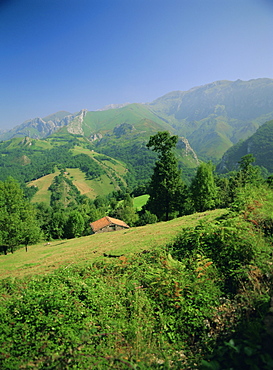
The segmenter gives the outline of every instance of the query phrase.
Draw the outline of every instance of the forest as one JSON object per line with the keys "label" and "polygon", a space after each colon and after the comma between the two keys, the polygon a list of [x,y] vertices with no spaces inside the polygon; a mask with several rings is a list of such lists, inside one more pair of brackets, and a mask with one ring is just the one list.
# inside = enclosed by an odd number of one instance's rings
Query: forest
{"label": "forest", "polygon": [[[273,269],[272,237],[273,227],[273,176],[264,177],[252,154],[241,157],[237,170],[221,176],[217,174],[212,163],[201,163],[190,183],[185,183],[174,150],[178,138],[165,131],[151,136],[146,149],[156,154],[156,162],[149,181],[132,189],[127,188],[92,200],[80,194],[71,181],[64,176],[65,167],[56,176],[52,185],[50,205],[31,203],[18,182],[11,177],[0,182],[0,236],[3,253],[16,252],[16,248],[25,248],[42,240],[75,238],[90,234],[90,222],[107,215],[121,219],[133,227],[171,220],[180,217],[221,209],[222,213],[208,222],[202,219],[195,225],[184,228],[173,242],[160,247],[111,259],[101,258],[85,266],[75,265],[57,270],[53,273],[26,279],[5,279],[0,282],[1,340],[0,364],[2,369],[91,369],[240,369],[273,369],[272,297]],[[142,194],[149,194],[149,200],[139,212],[133,206],[133,197]],[[76,159],[85,162],[82,156]]]}

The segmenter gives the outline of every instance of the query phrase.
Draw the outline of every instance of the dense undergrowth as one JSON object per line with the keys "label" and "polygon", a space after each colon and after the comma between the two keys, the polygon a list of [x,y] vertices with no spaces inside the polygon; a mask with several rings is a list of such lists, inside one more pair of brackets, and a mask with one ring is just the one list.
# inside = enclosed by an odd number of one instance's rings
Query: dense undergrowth
{"label": "dense undergrowth", "polygon": [[18,280],[10,278],[1,281],[0,288],[0,365],[1,369],[197,369],[273,369],[273,363],[273,322],[271,314],[272,279],[273,267],[271,231],[273,223],[272,204],[268,190],[251,190],[248,197],[239,194],[228,214],[210,223],[200,222],[197,226],[183,230],[175,242],[162,248],[117,258],[106,258],[84,267],[67,267],[49,275],[27,279]]}

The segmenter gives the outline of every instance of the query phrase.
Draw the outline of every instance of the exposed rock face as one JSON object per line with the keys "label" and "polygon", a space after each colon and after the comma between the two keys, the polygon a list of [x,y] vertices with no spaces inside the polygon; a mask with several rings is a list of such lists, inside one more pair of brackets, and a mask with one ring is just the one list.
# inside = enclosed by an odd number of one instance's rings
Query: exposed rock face
{"label": "exposed rock face", "polygon": [[195,161],[197,166],[199,163],[199,161],[197,156],[195,152],[190,145],[187,139],[183,137],[179,137],[177,145],[178,150],[179,149],[184,149],[185,151],[185,155],[187,156],[191,156]]}
{"label": "exposed rock face", "polygon": [[69,124],[73,120],[75,116],[67,112],[60,112],[44,118],[39,117],[32,119],[28,120],[24,122],[20,125],[15,127],[15,128],[0,135],[0,139],[5,140],[15,137],[29,137],[38,139],[46,137],[50,135],[60,128]]}
{"label": "exposed rock face", "polygon": [[25,155],[23,155],[23,156],[19,158],[19,163],[20,163],[24,166],[30,164],[31,162],[30,158],[29,158]]}
{"label": "exposed rock face", "polygon": [[122,104],[111,104],[107,105],[102,108],[97,110],[98,111],[103,111],[113,109],[118,109],[126,106],[127,105],[131,104],[129,103],[124,103]]}
{"label": "exposed rock face", "polygon": [[31,138],[30,138],[26,136],[19,144],[19,145],[26,146],[30,146],[32,145],[32,141]]}
{"label": "exposed rock face", "polygon": [[72,134],[84,135],[84,132],[82,126],[85,115],[86,117],[87,111],[86,109],[82,109],[67,126],[67,131]]}
{"label": "exposed rock face", "polygon": [[102,137],[103,137],[101,133],[94,133],[96,134],[92,134],[89,139],[91,142],[102,139]]}

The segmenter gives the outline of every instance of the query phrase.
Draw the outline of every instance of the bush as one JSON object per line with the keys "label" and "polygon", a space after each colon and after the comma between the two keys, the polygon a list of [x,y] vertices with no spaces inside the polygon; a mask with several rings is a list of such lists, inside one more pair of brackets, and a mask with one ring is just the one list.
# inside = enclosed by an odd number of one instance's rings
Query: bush
{"label": "bush", "polygon": [[240,285],[247,278],[250,264],[256,265],[262,269],[266,266],[265,261],[270,251],[270,246],[264,239],[259,231],[255,230],[255,227],[241,217],[231,213],[220,220],[213,223],[201,223],[196,227],[183,230],[180,235],[171,247],[174,256],[180,260],[194,256],[198,253],[211,259],[214,263],[221,276],[221,280],[226,293],[231,294],[236,294]]}

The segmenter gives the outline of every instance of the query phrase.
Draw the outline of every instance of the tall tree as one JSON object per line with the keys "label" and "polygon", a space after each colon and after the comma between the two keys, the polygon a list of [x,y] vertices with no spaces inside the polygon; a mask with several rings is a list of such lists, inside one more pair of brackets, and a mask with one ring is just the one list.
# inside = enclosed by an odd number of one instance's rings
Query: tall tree
{"label": "tall tree", "polygon": [[178,162],[176,157],[173,152],[178,140],[178,136],[171,136],[169,132],[165,131],[163,132],[159,132],[155,135],[150,137],[147,147],[158,153],[159,157],[155,165],[154,171],[152,175],[148,192],[150,196],[146,206],[149,211],[157,216],[159,220],[168,220],[173,213],[179,211],[179,208],[177,200],[180,196],[184,189],[184,185],[181,176],[181,172],[178,167]]}
{"label": "tall tree", "polygon": [[236,177],[237,182],[237,186],[244,186],[249,183],[252,184],[259,184],[262,182],[261,169],[259,166],[254,166],[253,164],[255,161],[255,157],[251,154],[246,154],[248,155],[243,156],[238,163],[239,163],[239,170]]}
{"label": "tall tree", "polygon": [[84,229],[84,219],[80,212],[79,212],[75,210],[69,214],[65,229],[65,236],[68,238],[74,238],[82,236]]}
{"label": "tall tree", "polygon": [[41,231],[36,220],[34,208],[25,198],[22,190],[17,182],[13,178],[9,177],[6,181],[0,183],[0,241],[2,245],[5,245],[13,252],[14,247],[21,244],[25,245],[27,251],[27,245],[37,242],[41,236]]}
{"label": "tall tree", "polygon": [[124,195],[124,199],[120,204],[120,205],[113,209],[108,213],[109,215],[110,216],[118,218],[122,220],[127,224],[130,226],[134,226],[137,222],[139,218],[133,203],[133,200],[128,192]]}
{"label": "tall tree", "polygon": [[211,163],[201,163],[198,168],[196,175],[192,182],[190,189],[195,210],[199,212],[202,212],[206,210],[212,209],[216,206],[217,202],[217,188],[214,179],[213,170],[215,169]]}
{"label": "tall tree", "polygon": [[255,158],[252,154],[248,154],[240,158],[238,162],[238,171],[234,171],[230,176],[229,181],[229,195],[230,203],[234,202],[237,196],[238,192],[240,193],[243,189],[248,187],[250,185],[255,186],[259,185],[264,182],[262,175],[261,168],[252,164],[255,162]]}

